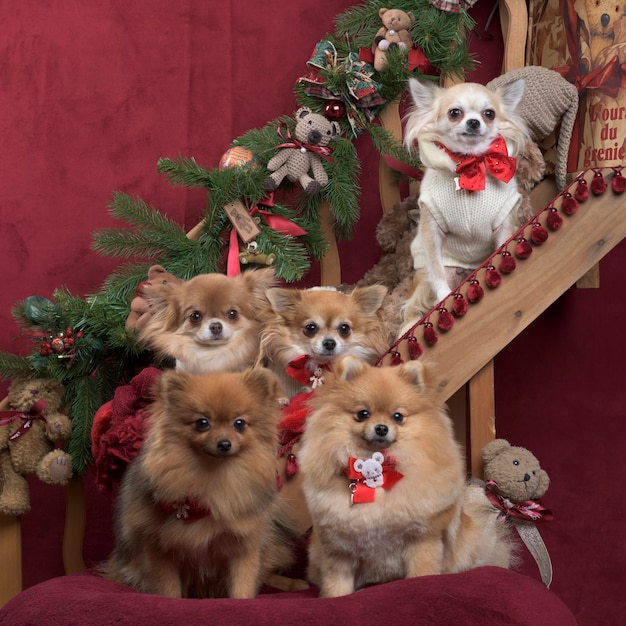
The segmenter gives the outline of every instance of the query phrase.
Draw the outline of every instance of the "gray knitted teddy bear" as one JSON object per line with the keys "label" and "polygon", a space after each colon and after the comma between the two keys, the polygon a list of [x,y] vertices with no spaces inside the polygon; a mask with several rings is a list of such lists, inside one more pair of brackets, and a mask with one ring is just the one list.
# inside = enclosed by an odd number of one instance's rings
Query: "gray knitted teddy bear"
{"label": "gray knitted teddy bear", "polygon": [[336,122],[327,120],[323,115],[312,112],[308,107],[301,107],[295,114],[296,123],[294,132],[295,138],[289,137],[283,148],[273,157],[268,161],[267,169],[273,173],[265,179],[264,188],[269,191],[274,191],[278,187],[285,177],[294,182],[298,181],[307,194],[316,194],[322,187],[328,183],[328,177],[321,162],[321,158],[329,159],[331,151],[327,146],[332,139],[339,135],[340,127]]}

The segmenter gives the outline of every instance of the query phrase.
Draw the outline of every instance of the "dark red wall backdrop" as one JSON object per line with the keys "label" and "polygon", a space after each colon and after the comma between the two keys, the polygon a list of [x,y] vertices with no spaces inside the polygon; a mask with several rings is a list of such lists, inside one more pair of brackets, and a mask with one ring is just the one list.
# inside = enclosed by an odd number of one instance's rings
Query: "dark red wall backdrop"
{"label": "dark red wall backdrop", "polygon": [[[157,0],[148,3],[131,0],[91,3],[26,1],[0,4],[0,253],[7,278],[0,297],[0,349],[25,352],[31,345],[13,341],[17,329],[9,313],[13,304],[33,293],[49,297],[53,289],[64,285],[81,296],[97,288],[116,263],[90,251],[90,232],[115,224],[105,210],[114,189],[139,196],[188,228],[196,223],[204,208],[204,195],[170,187],[155,171],[158,157],[194,156],[203,166],[214,166],[233,138],[280,115],[292,114],[297,105],[292,90],[316,42],[333,29],[333,17],[352,3],[343,0],[285,2],[281,0],[216,2]],[[569,291],[496,358],[497,434],[534,450],[553,480],[544,502],[555,511],[555,521],[542,529],[556,569],[553,589],[585,624],[618,624],[626,609],[621,587],[626,556],[625,506],[623,502],[626,400],[623,323],[626,246],[622,243],[601,263],[601,288]],[[32,483],[33,510],[23,518],[25,586],[62,573],[61,538],[64,507],[63,490]],[[378,159],[365,137],[357,140],[363,166],[362,216],[352,241],[341,245],[345,281],[354,282],[378,259],[373,230],[381,214],[376,185]],[[110,502],[95,492],[90,491],[85,559],[90,564],[105,556],[110,545]],[[491,29],[495,40],[475,39],[473,46],[480,64],[470,79],[485,82],[499,73],[502,47],[496,20]],[[481,31],[493,2],[481,0],[471,9]],[[531,564],[526,565],[529,575],[537,575]]]}

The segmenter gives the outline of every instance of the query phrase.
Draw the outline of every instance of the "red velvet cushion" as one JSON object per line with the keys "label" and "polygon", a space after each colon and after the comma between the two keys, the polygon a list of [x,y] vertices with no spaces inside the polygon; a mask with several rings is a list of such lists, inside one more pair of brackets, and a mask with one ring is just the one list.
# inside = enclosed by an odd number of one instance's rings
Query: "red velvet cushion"
{"label": "red velvet cushion", "polygon": [[553,626],[576,626],[576,620],[560,599],[540,583],[526,576],[496,567],[483,567],[465,573],[407,579],[367,588],[345,597],[334,599],[319,599],[316,588],[301,592],[265,592],[253,600],[183,600],[141,594],[128,587],[102,579],[91,573],[86,573],[52,579],[27,589],[0,609],[0,623],[15,626],[35,625],[42,626],[100,625],[111,624],[135,626],[139,624],[227,624],[231,626],[306,624],[336,624],[361,626],[379,624],[413,625],[454,624],[486,626],[549,624]]}

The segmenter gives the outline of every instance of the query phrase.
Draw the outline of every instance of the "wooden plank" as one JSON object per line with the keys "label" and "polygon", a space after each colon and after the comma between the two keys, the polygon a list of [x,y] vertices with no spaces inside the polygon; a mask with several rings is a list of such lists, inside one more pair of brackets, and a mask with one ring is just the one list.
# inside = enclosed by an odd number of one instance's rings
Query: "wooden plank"
{"label": "wooden plank", "polygon": [[[439,334],[439,340],[432,348],[424,344],[424,352],[420,359],[434,369],[440,381],[439,390],[443,399],[447,399],[481,369],[549,306],[626,236],[626,197],[613,194],[610,187],[603,195],[589,198],[573,216],[563,216],[563,226],[557,231],[549,231],[549,239],[542,246],[533,246],[533,252],[527,259],[517,259],[517,269],[508,275],[503,275],[501,284],[493,290],[485,286],[484,269],[477,275],[485,290],[484,298],[475,304],[470,304],[466,315],[458,319],[450,331]],[[404,359],[410,358],[406,342],[401,342],[396,349]],[[589,183],[594,172],[585,172],[585,177]],[[453,305],[449,299],[445,304],[450,311]],[[432,322],[436,323],[437,312],[433,312]],[[554,205],[559,208],[561,202],[555,198]],[[388,363],[392,355],[387,355],[383,362]],[[420,341],[419,328],[416,337]]]}
{"label": "wooden plank", "polygon": [[65,573],[70,574],[78,573],[86,569],[83,557],[83,546],[86,524],[86,506],[83,479],[78,476],[70,480],[66,486],[66,512],[63,545],[63,558]]}
{"label": "wooden plank", "polygon": [[504,47],[502,73],[523,67],[525,63],[525,58],[528,27],[528,12],[526,4],[526,0],[500,0],[499,4],[501,28],[503,37]]}
{"label": "wooden plank", "polygon": [[470,379],[468,392],[470,421],[469,426],[469,453],[471,476],[482,478],[483,474],[482,451],[485,445],[495,438],[495,394],[494,363],[493,358]]}
{"label": "wooden plank", "polygon": [[[379,163],[379,192],[383,214],[389,212],[395,205],[401,201],[401,197],[397,179],[397,175],[391,167],[386,162],[384,156],[381,156]],[[383,128],[393,135],[395,139],[402,142],[402,129],[399,111],[399,102],[392,102],[385,107],[381,112],[379,116],[379,120]]]}
{"label": "wooden plank", "polygon": [[334,229],[334,218],[327,200],[322,200],[320,207],[320,223],[323,235],[329,245],[326,253],[320,261],[320,284],[323,286],[335,286],[341,284],[341,274],[339,254]]}
{"label": "wooden plank", "polygon": [[0,512],[0,606],[2,606],[22,590],[21,532],[21,518],[17,516],[6,515]]}

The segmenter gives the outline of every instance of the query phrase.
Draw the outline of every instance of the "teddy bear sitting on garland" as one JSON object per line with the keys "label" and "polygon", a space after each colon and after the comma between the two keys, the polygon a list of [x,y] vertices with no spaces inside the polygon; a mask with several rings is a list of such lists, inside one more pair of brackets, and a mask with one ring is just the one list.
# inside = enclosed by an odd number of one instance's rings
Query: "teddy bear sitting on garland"
{"label": "teddy bear sitting on garland", "polygon": [[267,162],[267,169],[272,173],[265,181],[264,187],[268,191],[273,191],[277,189],[285,177],[294,182],[299,182],[306,194],[315,194],[328,183],[328,177],[321,162],[321,158],[331,161],[331,151],[328,147],[329,142],[340,134],[340,126],[336,122],[326,119],[323,115],[315,113],[308,107],[302,107],[297,110],[295,115],[296,123],[294,133],[295,137],[288,136],[286,142],[276,147],[283,148]]}

